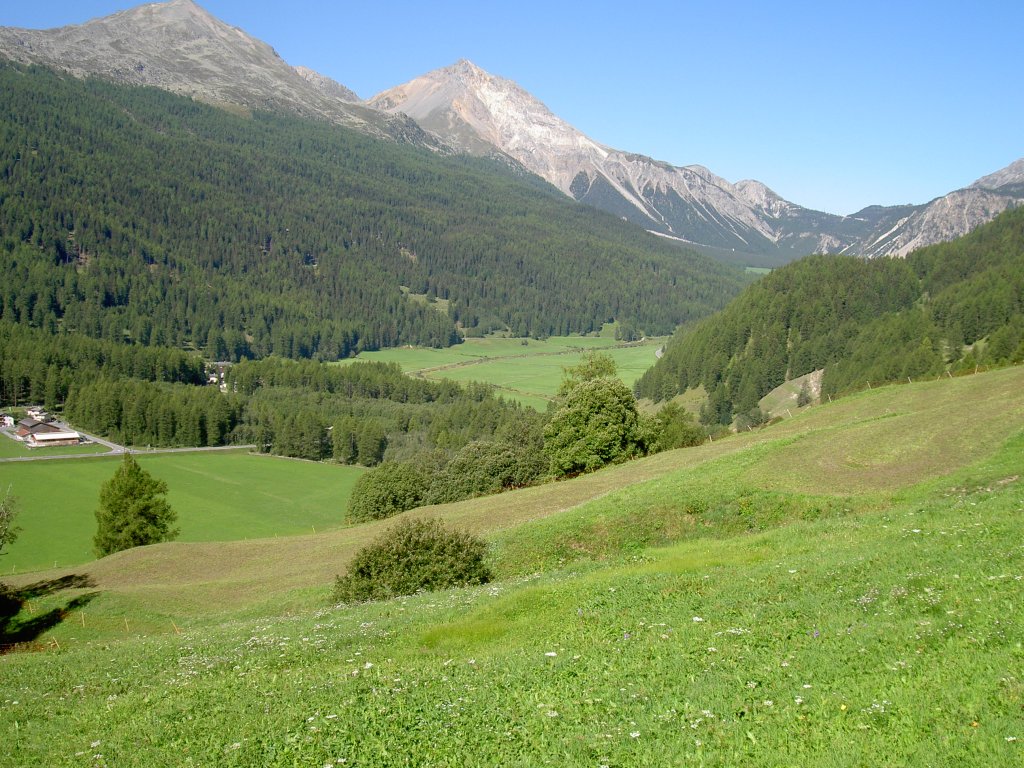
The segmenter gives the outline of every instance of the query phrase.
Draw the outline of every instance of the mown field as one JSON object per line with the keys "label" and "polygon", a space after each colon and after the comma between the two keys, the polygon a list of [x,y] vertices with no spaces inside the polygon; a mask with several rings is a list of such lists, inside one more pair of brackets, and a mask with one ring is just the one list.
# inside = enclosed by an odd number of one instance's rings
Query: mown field
{"label": "mown field", "polygon": [[404,348],[361,353],[357,359],[373,360],[398,363],[406,372],[431,378],[446,378],[461,382],[480,381],[495,385],[502,396],[543,411],[554,397],[564,374],[564,369],[577,364],[586,351],[600,351],[609,355],[616,361],[620,378],[630,386],[656,361],[655,352],[665,342],[665,338],[651,339],[631,344],[623,344],[615,340],[613,334],[612,335],[554,337],[544,340],[492,337],[467,339],[461,344],[446,349]]}
{"label": "mown field", "polygon": [[115,555],[87,566],[97,596],[39,641],[46,651],[0,657],[1,765],[401,765],[1012,766],[1024,763],[1024,620],[1018,608],[1024,576],[1024,368],[957,379],[876,389],[801,413],[770,428],[627,464],[564,483],[424,511],[488,536],[498,580],[491,585],[360,606],[330,606],[330,581],[358,548],[391,522],[280,540],[160,545]]}
{"label": "mown field", "polygon": [[[243,451],[137,455],[140,466],[169,485],[168,501],[178,514],[180,542],[225,541],[301,534],[341,527],[351,490],[362,469],[248,454]],[[92,541],[96,526],[95,514],[101,485],[115,473],[120,457],[0,464],[0,484],[18,498],[18,526],[23,530],[0,562],[4,574],[80,564],[93,560]]]}

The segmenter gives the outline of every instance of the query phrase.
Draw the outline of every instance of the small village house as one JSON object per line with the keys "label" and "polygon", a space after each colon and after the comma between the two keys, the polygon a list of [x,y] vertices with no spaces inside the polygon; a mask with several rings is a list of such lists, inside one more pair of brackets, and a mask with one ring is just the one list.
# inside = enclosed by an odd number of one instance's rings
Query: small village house
{"label": "small village house", "polygon": [[18,422],[15,434],[20,439],[27,442],[30,436],[45,433],[52,433],[61,431],[59,428],[51,424],[41,422],[33,418],[25,418]]}

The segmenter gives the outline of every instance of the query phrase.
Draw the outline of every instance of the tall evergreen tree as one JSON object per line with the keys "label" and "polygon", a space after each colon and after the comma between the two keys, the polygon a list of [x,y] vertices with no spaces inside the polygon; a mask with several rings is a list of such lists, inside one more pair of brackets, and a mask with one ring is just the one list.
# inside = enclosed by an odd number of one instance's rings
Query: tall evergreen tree
{"label": "tall evergreen tree", "polygon": [[96,554],[101,557],[132,547],[172,540],[178,535],[179,530],[173,527],[177,517],[164,496],[168,491],[166,482],[154,478],[141,468],[130,453],[124,453],[124,460],[112,478],[103,485],[100,492],[100,505],[96,512],[98,527],[94,540]]}

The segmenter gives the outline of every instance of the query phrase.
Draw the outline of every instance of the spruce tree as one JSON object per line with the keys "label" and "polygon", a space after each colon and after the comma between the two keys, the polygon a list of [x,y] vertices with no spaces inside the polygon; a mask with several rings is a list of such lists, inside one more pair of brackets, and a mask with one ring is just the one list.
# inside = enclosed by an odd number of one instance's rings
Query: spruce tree
{"label": "spruce tree", "polygon": [[137,546],[173,540],[180,531],[172,527],[177,516],[164,497],[168,490],[165,482],[154,478],[141,468],[130,453],[125,453],[123,462],[112,478],[103,485],[100,492],[100,505],[96,512],[98,527],[94,540],[95,553],[100,557]]}

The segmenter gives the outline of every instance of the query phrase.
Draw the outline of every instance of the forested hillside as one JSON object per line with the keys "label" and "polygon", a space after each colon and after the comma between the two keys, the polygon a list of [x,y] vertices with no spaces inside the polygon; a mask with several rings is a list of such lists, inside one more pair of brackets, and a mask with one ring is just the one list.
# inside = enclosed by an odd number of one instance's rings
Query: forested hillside
{"label": "forested hillside", "polygon": [[861,388],[868,382],[880,383],[984,364],[1000,364],[1024,359],[1024,208],[1010,211],[957,241],[921,249],[904,260],[883,259],[867,261],[846,257],[812,256],[777,270],[746,290],[721,313],[677,332],[660,360],[636,384],[638,395],[660,400],[702,385],[709,395],[704,415],[707,422],[727,423],[756,407],[759,399],[782,382],[824,367],[823,394],[834,394]]}
{"label": "forested hillside", "polygon": [[457,326],[472,334],[505,327],[522,336],[591,331],[613,318],[637,333],[659,333],[721,307],[741,286],[738,273],[566,199],[542,182],[489,161],[447,157],[376,140],[334,126],[266,113],[238,116],[159,91],[65,77],[40,69],[0,66],[0,319],[146,345],[193,346],[215,360],[267,356],[341,358],[361,349],[403,344],[448,345],[458,340]]}

